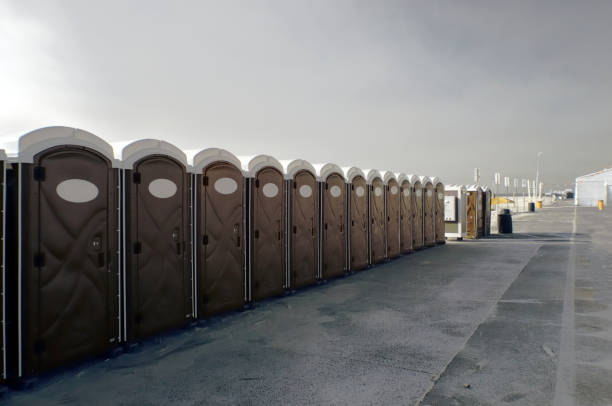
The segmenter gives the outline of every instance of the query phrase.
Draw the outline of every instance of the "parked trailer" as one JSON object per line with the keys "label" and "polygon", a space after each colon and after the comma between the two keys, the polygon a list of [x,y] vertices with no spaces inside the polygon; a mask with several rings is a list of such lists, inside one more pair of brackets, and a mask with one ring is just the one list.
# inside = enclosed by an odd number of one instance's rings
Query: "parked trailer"
{"label": "parked trailer", "polygon": [[370,258],[370,264],[376,264],[382,262],[386,259],[386,237],[385,233],[386,227],[384,181],[379,171],[373,169],[368,171],[366,179],[369,186],[369,214]]}
{"label": "parked trailer", "polygon": [[400,190],[400,253],[405,254],[412,252],[413,209],[413,191],[411,183],[412,179],[403,173],[396,174]]}
{"label": "parked trailer", "polygon": [[289,266],[288,273],[289,277],[287,287],[291,289],[296,289],[315,284],[319,275],[319,193],[316,178],[316,170],[311,164],[304,160],[299,159],[287,162],[285,177],[289,192],[288,221],[290,233],[288,241],[290,245],[289,254]]}
{"label": "parked trailer", "polygon": [[315,165],[317,172],[317,178],[320,185],[321,207],[321,224],[320,279],[325,280],[344,275],[347,269],[346,253],[347,249],[347,186],[344,172],[338,165],[331,163],[321,165]]}
{"label": "parked trailer", "polygon": [[164,141],[144,139],[132,143],[123,148],[121,156],[121,192],[124,198],[121,210],[124,276],[123,294],[125,299],[122,304],[124,314],[123,337],[128,340],[137,340],[184,325],[192,318],[192,287],[190,263],[190,208],[190,176],[187,171],[187,160],[185,154],[175,146]]}
{"label": "parked trailer", "polygon": [[445,237],[450,239],[461,240],[467,236],[467,202],[466,187],[462,185],[446,185],[444,192],[444,223]]}
{"label": "parked trailer", "polygon": [[350,221],[350,225],[348,238],[349,264],[349,269],[354,271],[367,268],[369,264],[369,207],[368,198],[369,194],[366,176],[362,170],[355,167],[345,169],[348,188],[348,210]]}
{"label": "parked trailer", "polygon": [[423,206],[424,202],[423,195],[423,187],[420,178],[414,175],[408,175],[410,179],[414,179],[411,183],[413,186],[413,230],[412,237],[414,250],[418,250],[424,248],[424,219]]}
{"label": "parked trailer", "polygon": [[122,340],[122,315],[120,309],[123,298],[120,286],[121,263],[118,244],[120,230],[119,217],[118,170],[112,147],[100,138],[83,130],[64,127],[47,127],[30,132],[19,139],[18,151],[11,177],[11,204],[9,216],[17,220],[11,227],[6,252],[12,255],[10,267],[16,274],[15,285],[10,289],[15,292],[11,342],[16,343],[9,353],[14,355],[12,377],[19,378],[47,371],[86,358],[108,352]]}
{"label": "parked trailer", "polygon": [[445,244],[444,203],[444,186],[442,182],[437,177],[433,177],[432,181],[434,188],[434,228],[435,240],[436,244]]}
{"label": "parked trailer", "polygon": [[386,253],[388,258],[395,258],[399,257],[401,253],[400,248],[400,199],[399,186],[396,175],[393,173],[388,171],[383,175],[385,197],[386,231],[387,251]]}
{"label": "parked trailer", "polygon": [[249,282],[248,287],[249,301],[258,301],[269,297],[282,295],[288,286],[289,278],[287,271],[289,267],[286,261],[288,257],[285,251],[286,218],[288,199],[284,178],[284,168],[278,160],[268,155],[258,155],[254,157],[245,157],[241,158],[248,179],[249,215],[250,242],[249,253]]}
{"label": "parked trailer", "polygon": [[193,203],[193,267],[194,295],[197,299],[194,303],[193,311],[195,317],[202,318],[229,311],[241,309],[248,300],[247,281],[246,247],[248,243],[247,231],[247,183],[240,159],[230,152],[223,149],[209,148],[198,152],[193,158],[192,165]]}

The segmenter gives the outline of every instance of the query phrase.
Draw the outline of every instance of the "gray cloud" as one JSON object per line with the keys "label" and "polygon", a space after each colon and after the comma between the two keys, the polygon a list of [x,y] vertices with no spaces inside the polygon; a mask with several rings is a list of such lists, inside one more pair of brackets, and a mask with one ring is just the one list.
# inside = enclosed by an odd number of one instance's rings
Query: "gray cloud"
{"label": "gray cloud", "polygon": [[544,182],[565,185],[578,175],[612,164],[610,128],[612,81],[611,2],[523,2],[287,1],[133,2],[18,1],[0,7],[0,50],[10,62],[0,65],[0,83],[3,89],[0,135],[17,134],[49,124],[75,125],[93,132],[110,141],[148,137],[164,138],[184,148],[224,147],[238,154],[267,152],[280,158],[301,157],[314,162],[334,161],[340,164],[437,175],[447,182],[471,182],[472,167],[479,166],[485,183],[489,183],[495,170],[516,178],[534,177],[536,152],[543,151]]}

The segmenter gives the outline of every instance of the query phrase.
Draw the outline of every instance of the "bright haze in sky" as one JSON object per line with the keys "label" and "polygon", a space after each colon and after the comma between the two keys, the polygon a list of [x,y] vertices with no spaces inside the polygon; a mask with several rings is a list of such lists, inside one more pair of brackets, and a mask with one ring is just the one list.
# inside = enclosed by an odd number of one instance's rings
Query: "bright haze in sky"
{"label": "bright haze in sky", "polygon": [[0,1],[0,137],[2,141],[43,126],[62,125],[83,128],[110,142],[158,137],[185,149],[220,147],[242,156],[266,152],[280,159],[295,158],[419,174],[439,176],[446,183],[473,183],[473,167],[481,167],[482,183],[491,185],[494,171],[513,178],[535,178],[536,154],[541,151],[542,180],[550,187],[568,187],[576,176],[612,165],[612,1],[508,1],[504,2],[456,1],[177,1]]}

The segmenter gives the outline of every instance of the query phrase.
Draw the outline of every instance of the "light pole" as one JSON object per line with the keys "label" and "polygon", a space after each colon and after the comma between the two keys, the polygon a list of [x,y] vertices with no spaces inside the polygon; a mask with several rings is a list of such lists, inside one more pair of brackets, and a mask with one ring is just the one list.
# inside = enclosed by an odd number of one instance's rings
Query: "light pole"
{"label": "light pole", "polygon": [[[539,166],[540,158],[543,154],[543,152],[539,152],[537,153],[536,168],[536,180],[535,185],[536,183],[536,188],[539,187]],[[540,198],[540,197],[538,194],[537,197],[538,201]],[[534,194],[536,194],[535,192]]]}

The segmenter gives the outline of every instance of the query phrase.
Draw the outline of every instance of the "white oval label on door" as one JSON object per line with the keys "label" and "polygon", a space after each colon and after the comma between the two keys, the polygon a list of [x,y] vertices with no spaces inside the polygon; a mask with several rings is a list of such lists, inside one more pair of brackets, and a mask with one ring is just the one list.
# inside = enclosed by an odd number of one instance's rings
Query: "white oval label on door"
{"label": "white oval label on door", "polygon": [[99,195],[99,190],[97,186],[91,182],[81,179],[68,179],[59,183],[56,188],[56,192],[62,199],[72,203],[85,203],[93,200]]}
{"label": "white oval label on door", "polygon": [[162,199],[169,198],[175,195],[177,191],[177,186],[172,180],[161,178],[159,178],[154,180],[149,183],[148,189],[151,195],[158,198]]}
{"label": "white oval label on door", "polygon": [[398,187],[396,186],[392,186],[390,190],[393,195],[396,195],[398,192]]}
{"label": "white oval label on door", "polygon": [[303,185],[299,188],[299,192],[301,196],[305,198],[309,198],[312,194],[312,188],[308,185]]}
{"label": "white oval label on door", "polygon": [[442,193],[438,193],[438,198],[439,200],[443,200],[444,198],[444,194]]}
{"label": "white oval label on door", "polygon": [[219,179],[214,182],[214,187],[217,192],[221,194],[228,195],[234,193],[238,188],[238,183],[233,179],[228,177],[224,177]]}
{"label": "white oval label on door", "polygon": [[427,190],[427,196],[430,197],[434,194],[433,193],[432,190]]}
{"label": "white oval label on door", "polygon": [[339,186],[335,185],[330,188],[330,194],[334,197],[336,198],[341,196],[342,192],[341,188]]}
{"label": "white oval label on door", "polygon": [[417,197],[421,197],[422,193],[422,192],[420,189],[415,192],[415,193]]}
{"label": "white oval label on door", "polygon": [[277,185],[273,183],[268,183],[263,186],[262,191],[265,197],[272,198],[278,195],[279,191],[279,189]]}
{"label": "white oval label on door", "polygon": [[358,186],[356,189],[356,195],[359,197],[363,197],[365,194],[365,190],[362,186]]}
{"label": "white oval label on door", "polygon": [[410,189],[408,188],[404,189],[403,192],[404,196],[410,196]]}
{"label": "white oval label on door", "polygon": [[382,195],[382,189],[380,187],[376,187],[374,191],[375,192],[375,196],[379,197],[380,196]]}

